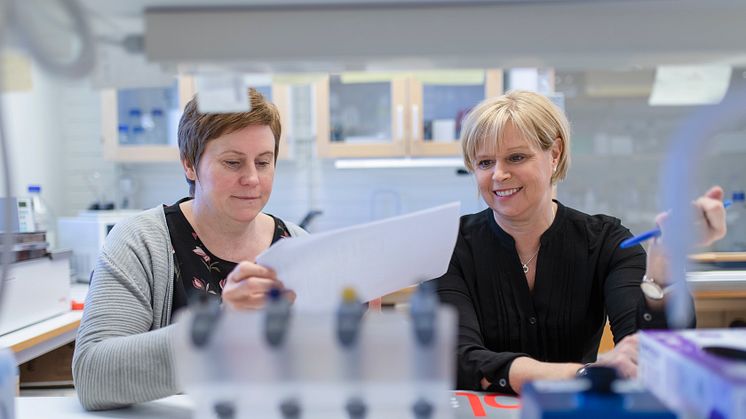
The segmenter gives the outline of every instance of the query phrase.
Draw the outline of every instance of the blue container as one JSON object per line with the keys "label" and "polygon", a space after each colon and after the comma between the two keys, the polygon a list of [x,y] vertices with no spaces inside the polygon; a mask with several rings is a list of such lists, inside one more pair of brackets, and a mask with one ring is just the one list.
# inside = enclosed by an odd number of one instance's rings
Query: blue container
{"label": "blue container", "polygon": [[640,419],[675,419],[676,415],[665,407],[659,400],[639,386],[629,385],[621,391],[617,386],[617,391],[613,390],[612,382],[616,379],[616,372],[609,368],[594,367],[588,369],[588,376],[575,380],[551,382],[541,381],[523,385],[521,419],[555,419],[584,418],[623,419],[633,418]]}

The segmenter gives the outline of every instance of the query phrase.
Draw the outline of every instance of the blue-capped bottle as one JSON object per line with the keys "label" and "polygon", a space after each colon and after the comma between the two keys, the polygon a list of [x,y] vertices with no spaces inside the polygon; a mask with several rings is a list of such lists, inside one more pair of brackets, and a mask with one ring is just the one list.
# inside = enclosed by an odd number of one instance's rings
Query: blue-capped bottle
{"label": "blue-capped bottle", "polygon": [[729,251],[746,251],[746,192],[741,189],[732,191],[732,205],[728,208],[726,217],[727,223],[727,233],[725,241],[729,243]]}
{"label": "blue-capped bottle", "polygon": [[41,185],[28,185],[27,191],[31,201],[31,207],[34,223],[34,230],[37,232],[45,232],[47,242],[54,246],[55,240],[54,233],[51,228],[52,224],[52,216],[49,207],[41,195]]}
{"label": "blue-capped bottle", "polygon": [[130,132],[130,144],[135,144],[139,145],[143,143],[145,139],[144,130],[142,120],[142,111],[138,108],[131,108],[128,113],[128,124]]}
{"label": "blue-capped bottle", "polygon": [[135,126],[132,130],[131,140],[131,144],[140,145],[145,144],[146,142],[146,138],[144,128],[140,126],[136,127]]}
{"label": "blue-capped bottle", "polygon": [[131,139],[130,137],[129,126],[126,124],[119,124],[118,127],[118,143],[121,145],[126,145],[130,144]]}

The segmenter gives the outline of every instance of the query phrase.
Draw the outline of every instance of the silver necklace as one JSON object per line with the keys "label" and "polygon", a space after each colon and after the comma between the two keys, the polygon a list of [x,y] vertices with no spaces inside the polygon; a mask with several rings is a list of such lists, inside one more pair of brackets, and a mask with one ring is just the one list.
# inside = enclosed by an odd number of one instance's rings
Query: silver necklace
{"label": "silver necklace", "polygon": [[[539,247],[535,253],[524,263],[521,261],[519,256],[519,262],[521,262],[523,271],[525,275],[526,274],[530,271],[528,266],[531,262],[538,254],[540,250],[540,245]],[[556,209],[552,205],[552,220],[554,220],[554,217],[556,213]]]}
{"label": "silver necklace", "polygon": [[540,248],[540,246],[537,250],[525,263],[521,262],[522,264],[522,268],[524,272],[524,274],[527,274],[529,270],[528,264],[538,255]]}

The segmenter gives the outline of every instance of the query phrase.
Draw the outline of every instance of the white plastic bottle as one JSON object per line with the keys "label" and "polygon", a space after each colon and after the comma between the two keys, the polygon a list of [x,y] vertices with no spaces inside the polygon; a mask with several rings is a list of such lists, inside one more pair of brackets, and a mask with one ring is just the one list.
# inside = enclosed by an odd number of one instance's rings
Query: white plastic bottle
{"label": "white plastic bottle", "polygon": [[32,213],[33,213],[35,231],[40,232],[46,232],[46,239],[50,246],[50,247],[54,247],[55,241],[54,233],[51,228],[52,216],[49,207],[41,196],[41,186],[37,185],[28,185],[28,193],[31,200]]}

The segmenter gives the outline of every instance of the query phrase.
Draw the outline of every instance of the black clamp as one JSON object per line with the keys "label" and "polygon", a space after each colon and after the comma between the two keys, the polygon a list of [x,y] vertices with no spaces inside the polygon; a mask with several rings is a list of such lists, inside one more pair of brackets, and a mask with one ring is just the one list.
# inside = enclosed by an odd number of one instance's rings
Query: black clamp
{"label": "black clamp", "polygon": [[210,338],[214,332],[221,317],[222,313],[219,300],[215,298],[210,298],[205,292],[192,302],[191,306],[194,313],[191,326],[191,339],[193,344],[198,348],[204,348],[208,343]]}
{"label": "black clamp", "polygon": [[364,419],[367,414],[367,406],[361,398],[357,397],[352,397],[354,398],[349,399],[344,409],[348,412],[349,419]]}
{"label": "black clamp", "polygon": [[353,347],[357,341],[360,333],[362,319],[364,314],[364,308],[360,301],[357,297],[353,289],[347,288],[343,291],[342,302],[337,311],[337,337],[341,345],[348,348]]}
{"label": "black clamp", "polygon": [[282,402],[279,407],[283,419],[299,419],[301,415],[301,410],[300,403],[295,399],[287,399]]}
{"label": "black clamp", "polygon": [[428,281],[420,284],[410,301],[410,312],[413,324],[415,336],[418,343],[422,346],[428,346],[434,343],[436,332],[436,320],[439,301],[435,289],[434,281]]}
{"label": "black clamp", "polygon": [[265,337],[270,346],[274,347],[278,347],[282,345],[289,329],[290,313],[290,302],[282,296],[282,290],[274,288],[269,291],[268,299],[265,311]]}
{"label": "black clamp", "polygon": [[412,408],[414,415],[414,419],[428,419],[433,416],[434,408],[432,404],[423,398],[419,398],[415,403]]}

